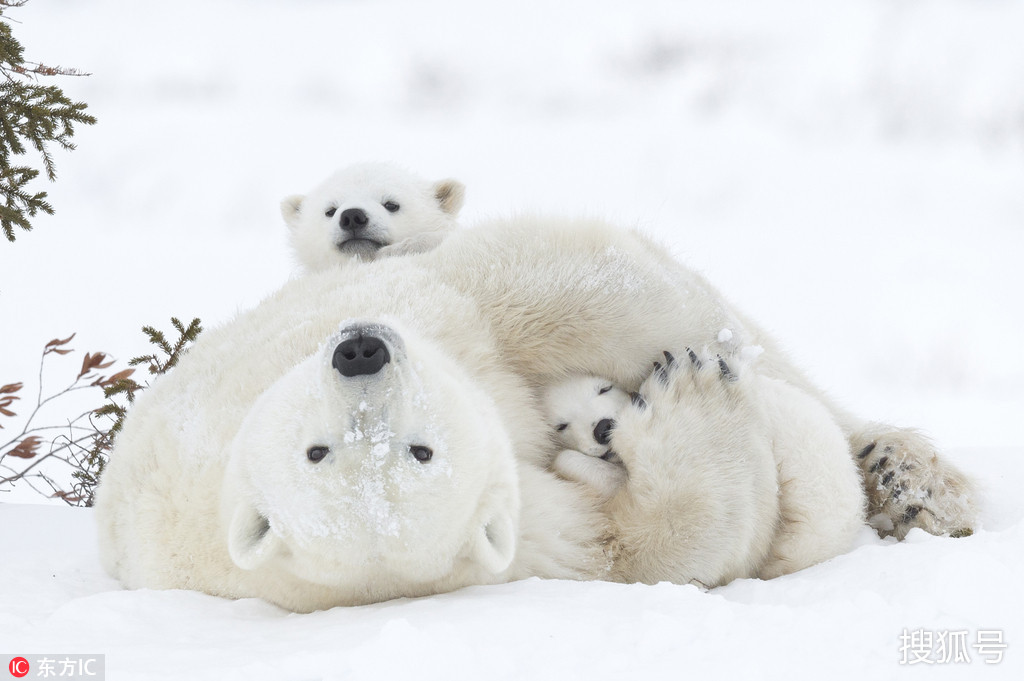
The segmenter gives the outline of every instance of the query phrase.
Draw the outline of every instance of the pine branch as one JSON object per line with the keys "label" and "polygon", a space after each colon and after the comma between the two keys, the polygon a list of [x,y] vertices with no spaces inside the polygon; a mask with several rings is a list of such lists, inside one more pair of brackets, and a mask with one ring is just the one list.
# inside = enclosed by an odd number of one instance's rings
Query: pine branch
{"label": "pine branch", "polygon": [[[70,100],[59,87],[38,85],[39,77],[88,75],[79,70],[25,61],[24,49],[14,37],[9,24],[0,22],[0,104],[0,196],[4,197],[0,209],[0,228],[8,241],[15,241],[15,228],[31,230],[31,221],[40,211],[52,215],[53,207],[45,201],[46,192],[27,192],[26,185],[40,174],[38,170],[14,161],[31,147],[38,155],[49,181],[56,181],[56,168],[49,145],[55,145],[69,151],[75,148],[71,141],[77,125],[93,125],[97,120],[86,112],[87,104]],[[26,0],[0,0],[0,18],[5,8],[22,6]]]}

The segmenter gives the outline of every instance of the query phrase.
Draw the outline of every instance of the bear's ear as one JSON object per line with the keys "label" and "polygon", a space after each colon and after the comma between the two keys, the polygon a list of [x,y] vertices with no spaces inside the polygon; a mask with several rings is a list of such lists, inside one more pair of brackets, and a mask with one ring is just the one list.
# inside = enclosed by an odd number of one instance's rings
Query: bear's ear
{"label": "bear's ear", "polygon": [[515,524],[512,516],[507,509],[502,508],[492,515],[477,531],[473,553],[475,560],[483,567],[493,574],[498,574],[506,570],[513,560],[516,549],[516,533]]}
{"label": "bear's ear", "polygon": [[245,570],[256,569],[278,554],[281,547],[281,540],[271,531],[268,519],[247,502],[241,502],[236,507],[232,515],[228,535],[228,551],[233,562],[239,567]]}
{"label": "bear's ear", "polygon": [[281,214],[286,224],[293,230],[297,228],[301,209],[301,205],[305,197],[302,195],[291,195],[282,200],[280,204]]}
{"label": "bear's ear", "polygon": [[453,217],[457,215],[463,204],[465,196],[465,188],[463,184],[453,179],[447,179],[433,184],[434,195],[440,206],[443,212],[447,213]]}

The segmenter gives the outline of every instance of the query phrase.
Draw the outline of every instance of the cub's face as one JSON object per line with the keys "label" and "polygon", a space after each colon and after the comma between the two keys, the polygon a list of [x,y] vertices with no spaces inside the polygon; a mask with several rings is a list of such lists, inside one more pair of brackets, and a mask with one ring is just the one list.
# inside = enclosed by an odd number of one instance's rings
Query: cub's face
{"label": "cub's face", "polygon": [[282,215],[290,230],[291,241],[298,261],[310,272],[354,260],[373,260],[390,246],[402,253],[428,249],[456,225],[456,219],[464,197],[464,186],[453,179],[432,183],[392,166],[384,164],[359,164],[339,171],[306,196],[291,196],[281,202]]}
{"label": "cub's face", "polygon": [[611,454],[609,439],[617,417],[630,401],[629,395],[605,379],[591,376],[572,377],[550,387],[545,391],[543,403],[550,427],[560,445],[596,457],[605,457]]}
{"label": "cub's face", "polygon": [[232,444],[224,492],[223,514],[232,561],[245,570],[284,571],[304,581],[336,589],[339,603],[354,603],[434,592],[489,581],[509,567],[516,547],[519,500],[512,448],[498,410],[488,396],[460,366],[430,342],[398,329],[396,323],[347,322],[319,351],[286,374],[257,401]]}

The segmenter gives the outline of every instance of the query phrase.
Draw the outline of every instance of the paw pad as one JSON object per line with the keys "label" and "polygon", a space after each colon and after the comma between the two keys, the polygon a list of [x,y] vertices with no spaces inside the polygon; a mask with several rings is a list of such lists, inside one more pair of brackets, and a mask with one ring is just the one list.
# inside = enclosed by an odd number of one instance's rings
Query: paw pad
{"label": "paw pad", "polygon": [[966,499],[970,489],[969,483],[958,471],[941,462],[925,439],[915,433],[904,431],[896,431],[885,438],[867,443],[854,456],[862,471],[869,504],[868,515],[884,519],[875,527],[883,536],[892,535],[902,540],[912,528],[917,527],[935,535],[968,536],[972,533],[973,509]]}

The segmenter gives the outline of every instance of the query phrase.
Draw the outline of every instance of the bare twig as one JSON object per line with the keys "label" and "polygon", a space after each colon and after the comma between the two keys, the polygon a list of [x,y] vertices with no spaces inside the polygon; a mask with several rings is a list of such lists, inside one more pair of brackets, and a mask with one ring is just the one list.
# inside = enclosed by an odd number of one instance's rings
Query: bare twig
{"label": "bare twig", "polygon": [[[43,386],[44,367],[50,355],[66,355],[75,351],[67,346],[74,337],[53,339],[45,345],[40,359],[39,384],[34,407],[16,435],[0,446],[0,489],[22,482],[40,494],[61,500],[70,505],[92,506],[94,491],[129,408],[138,392],[144,390],[149,384],[139,384],[132,377],[138,365],[145,365],[150,374],[160,375],[172,368],[202,330],[198,319],[194,319],[187,327],[173,317],[172,324],[178,333],[178,339],[171,343],[154,327],[144,327],[145,332],[158,352],[148,356],[132,358],[130,367],[108,375],[100,373],[116,364],[104,353],[85,353],[78,374],[62,389],[47,395]],[[36,420],[43,406],[76,392],[96,388],[102,389],[106,404],[83,412],[63,425],[35,425]],[[20,382],[0,386],[0,417],[14,418],[13,406],[24,386]],[[47,470],[52,470],[51,465],[70,473],[71,483],[67,488],[44,471],[44,463]],[[97,423],[96,417],[104,417],[110,423]],[[40,481],[51,489],[49,493],[40,485]]]}

